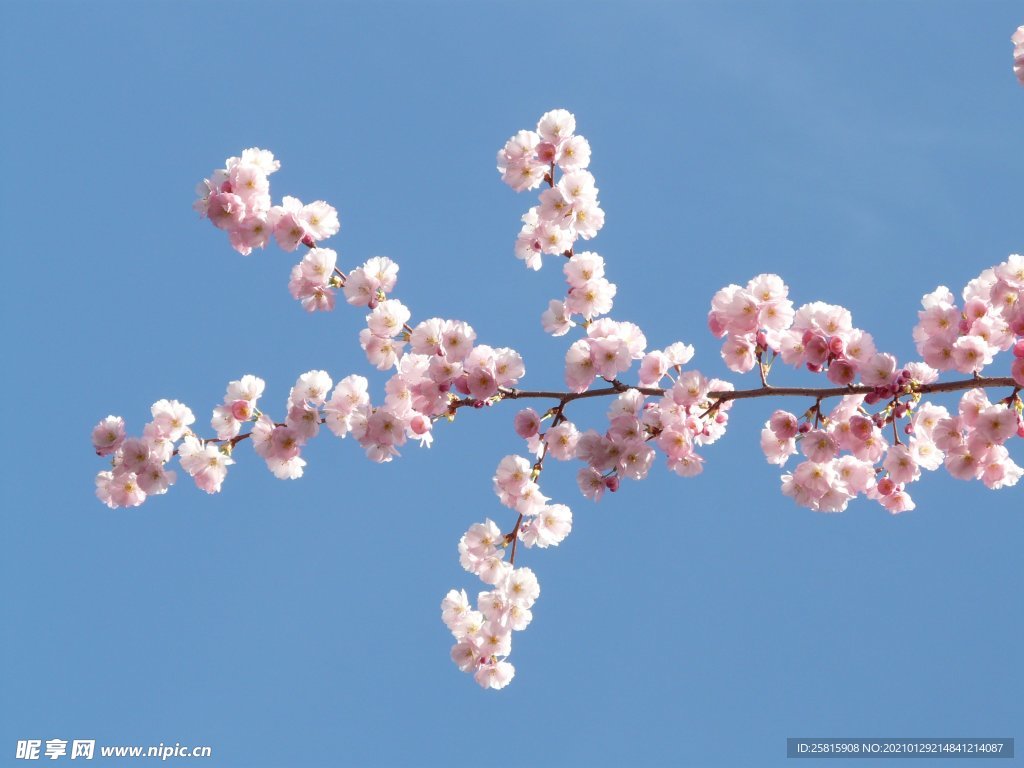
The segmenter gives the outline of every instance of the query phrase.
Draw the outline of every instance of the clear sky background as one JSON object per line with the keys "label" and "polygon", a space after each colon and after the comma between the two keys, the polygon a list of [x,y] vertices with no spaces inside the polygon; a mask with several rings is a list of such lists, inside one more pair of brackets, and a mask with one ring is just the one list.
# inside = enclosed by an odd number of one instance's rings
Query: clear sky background
{"label": "clear sky background", "polygon": [[[92,425],[115,412],[137,433],[157,398],[184,400],[205,426],[228,381],[253,372],[269,382],[264,404],[277,414],[297,375],[321,367],[337,378],[369,369],[355,339],[365,313],[348,308],[309,317],[286,292],[293,256],[273,247],[244,259],[191,210],[194,184],[246,146],[270,147],[282,162],[271,192],[335,204],[344,228],[331,242],[345,270],[381,254],[402,265],[396,293],[418,320],[437,315],[468,320],[484,342],[521,351],[530,388],[560,387],[566,340],[544,336],[538,316],[564,285],[554,264],[535,275],[514,259],[511,245],[534,193],[514,194],[493,169],[497,148],[549,108],[569,108],[589,141],[608,224],[593,242],[619,289],[613,317],[641,324],[653,348],[681,339],[698,347],[694,364],[707,374],[726,374],[704,320],[714,291],[767,270],[784,276],[795,301],[842,303],[883,348],[908,361],[920,295],[944,283],[954,289],[1024,246],[1019,187],[1024,168],[1024,91],[1012,76],[1010,36],[1024,17],[1014,2],[680,3],[32,3],[4,3],[2,67],[4,415],[0,649],[0,765],[12,764],[17,739],[95,739],[99,744],[210,744],[216,766],[440,765],[784,765],[787,736],[1024,737],[1021,588],[1022,488],[992,492],[936,472],[912,488],[918,510],[895,518],[863,499],[841,515],[817,515],[786,500],[758,447],[758,429],[776,402],[737,405],[727,437],[707,450],[704,475],[681,480],[663,467],[594,506],[577,493],[574,465],[550,463],[541,487],[575,512],[573,533],[560,548],[522,553],[542,584],[533,624],[514,638],[515,681],[503,692],[485,692],[453,666],[438,603],[450,588],[480,588],[457,564],[456,542],[470,524],[489,516],[507,528],[515,521],[490,490],[496,463],[523,445],[511,430],[514,403],[437,426],[435,447],[377,467],[353,443],[322,434],[307,451],[306,478],[279,482],[244,445],[220,495],[207,497],[187,479],[139,509],[110,511],[93,498]],[[600,406],[570,411],[581,427],[600,426]],[[818,381],[787,368],[777,382]]]}

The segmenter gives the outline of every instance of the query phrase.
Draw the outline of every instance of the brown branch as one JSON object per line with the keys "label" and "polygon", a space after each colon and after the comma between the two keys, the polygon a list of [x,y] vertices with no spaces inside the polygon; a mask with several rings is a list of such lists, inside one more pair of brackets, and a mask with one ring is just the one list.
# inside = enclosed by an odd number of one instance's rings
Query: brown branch
{"label": "brown branch", "polygon": [[[711,391],[706,396],[714,400],[712,405],[705,415],[727,401],[777,396],[812,397],[819,401],[832,397],[859,394],[868,394],[876,390],[872,386],[860,385],[856,386],[825,388],[783,387],[769,386],[746,390]],[[579,393],[552,391],[531,391],[508,388],[499,388],[500,400],[533,399],[554,399],[559,401],[557,416],[564,420],[562,412],[567,404],[576,400],[615,395],[634,389],[648,396],[663,396],[671,390],[648,387],[629,387],[616,380],[613,386]],[[977,388],[985,389],[1004,387],[1014,388],[1014,395],[1021,389],[1011,377],[978,377],[963,380],[912,386],[904,390],[905,394],[930,394],[960,391]],[[450,402],[448,414],[454,413],[458,408],[476,405],[479,401],[473,398],[463,398]],[[250,437],[252,433],[244,433],[228,440],[199,438],[205,442],[234,444]],[[557,426],[557,419],[551,426]]]}
{"label": "brown branch", "polygon": [[[783,396],[809,397],[817,400],[840,396],[872,393],[877,388],[867,385],[821,388],[763,386],[755,389],[741,390],[709,391],[707,397],[721,402],[764,397]],[[1009,377],[980,377],[962,380],[916,385],[909,389],[908,394],[930,394],[960,391],[977,388],[985,389],[1003,387],[1017,387],[1016,381]],[[570,393],[554,391],[529,391],[513,389],[499,389],[504,399],[550,398],[569,402],[579,399],[620,394],[623,390],[614,386],[580,393]],[[670,390],[648,387],[634,387],[647,396],[663,396]]]}

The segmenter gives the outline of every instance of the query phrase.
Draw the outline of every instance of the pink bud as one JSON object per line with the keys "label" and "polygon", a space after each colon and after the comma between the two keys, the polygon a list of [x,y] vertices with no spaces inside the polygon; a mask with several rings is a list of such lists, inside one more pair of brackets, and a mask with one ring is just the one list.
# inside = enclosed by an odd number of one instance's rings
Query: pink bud
{"label": "pink bud", "polygon": [[416,435],[421,436],[427,434],[431,429],[431,422],[429,418],[422,414],[418,414],[410,420],[410,430]]}
{"label": "pink bud", "polygon": [[556,149],[554,145],[548,142],[542,142],[537,146],[536,150],[538,158],[542,163],[549,164],[554,162],[556,154]]}
{"label": "pink bud", "polygon": [[614,492],[618,490],[620,483],[619,477],[616,475],[610,475],[604,479],[605,486],[610,490],[608,491]]}
{"label": "pink bud", "polygon": [[246,421],[252,416],[252,411],[250,402],[246,400],[236,400],[231,404],[230,409],[233,418],[239,421]]}
{"label": "pink bud", "polygon": [[302,239],[302,244],[310,248],[314,248],[316,244],[311,235],[307,234]]}
{"label": "pink bud", "polygon": [[759,330],[756,335],[756,345],[762,349],[768,349],[767,334],[763,330]]}
{"label": "pink bud", "polygon": [[972,323],[972,321],[966,318],[962,318],[959,322],[958,329],[961,334],[965,334],[969,333]]}
{"label": "pink bud", "polygon": [[911,422],[905,425],[903,430],[905,434],[910,435],[914,435],[915,431],[915,427]]}
{"label": "pink bud", "polygon": [[804,422],[800,424],[798,431],[801,434],[805,434],[811,431],[811,424],[808,422]]}
{"label": "pink bud", "polygon": [[836,357],[843,355],[845,347],[842,338],[838,336],[832,336],[828,343],[829,352]]}
{"label": "pink bud", "polygon": [[1016,343],[1013,348],[1013,353],[1014,357],[1019,358],[1024,358],[1024,339],[1019,339]]}
{"label": "pink bud", "polygon": [[881,399],[875,390],[866,394],[864,402],[868,405],[874,405]]}
{"label": "pink bud", "polygon": [[895,490],[896,484],[890,477],[886,477],[878,482],[877,487],[878,490],[881,495],[886,496],[890,495]]}
{"label": "pink bud", "polygon": [[813,330],[809,329],[804,332],[801,341],[802,345],[807,345],[816,334]]}

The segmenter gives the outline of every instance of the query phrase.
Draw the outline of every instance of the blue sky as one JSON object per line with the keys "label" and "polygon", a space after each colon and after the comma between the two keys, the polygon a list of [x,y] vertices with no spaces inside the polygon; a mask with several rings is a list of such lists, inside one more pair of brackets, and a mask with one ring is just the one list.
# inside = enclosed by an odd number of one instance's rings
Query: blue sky
{"label": "blue sky", "polygon": [[[784,498],[758,447],[758,428],[776,403],[737,405],[726,438],[707,450],[705,474],[687,481],[659,468],[595,506],[577,494],[574,465],[550,465],[541,487],[576,512],[573,533],[560,548],[525,553],[543,588],[532,625],[515,639],[516,680],[504,692],[484,692],[451,664],[437,605],[450,587],[479,588],[457,563],[456,541],[469,525],[486,517],[511,525],[489,482],[500,457],[520,450],[509,404],[438,426],[435,447],[377,467],[353,443],[322,436],[309,448],[306,478],[278,482],[244,446],[220,496],[207,497],[186,479],[139,509],[110,511],[94,499],[89,429],[110,412],[141,428],[157,398],[184,400],[204,423],[228,381],[250,372],[268,380],[267,405],[278,411],[297,375],[311,369],[368,373],[355,337],[364,320],[358,309],[308,317],[286,293],[293,257],[273,247],[244,259],[190,209],[196,182],[246,146],[270,147],[283,163],[272,191],[335,204],[343,229],[331,242],[346,269],[383,254],[402,265],[396,293],[419,319],[440,315],[468,320],[484,342],[522,352],[531,389],[559,386],[566,341],[545,336],[537,318],[564,286],[557,268],[527,273],[510,252],[521,215],[533,202],[500,183],[493,156],[508,137],[554,107],[570,108],[589,142],[607,225],[593,242],[618,288],[614,317],[639,323],[655,348],[679,339],[695,345],[701,371],[726,374],[704,320],[714,291],[767,270],[784,276],[795,300],[843,304],[883,348],[909,360],[919,297],[941,283],[954,288],[1024,247],[1020,210],[1024,92],[1012,77],[1010,36],[1024,16],[1013,2],[701,3],[36,3],[8,4],[2,35],[2,196],[6,241],[3,481],[0,764],[12,763],[17,739],[84,738],[107,744],[211,744],[216,766],[437,765],[482,760],[494,765],[781,765],[787,736],[1022,736],[1021,488],[993,492],[935,473],[912,488],[918,510],[895,518],[863,499],[841,515],[815,515]],[[600,408],[569,413],[582,426],[599,426]],[[778,381],[809,380],[787,369]]]}

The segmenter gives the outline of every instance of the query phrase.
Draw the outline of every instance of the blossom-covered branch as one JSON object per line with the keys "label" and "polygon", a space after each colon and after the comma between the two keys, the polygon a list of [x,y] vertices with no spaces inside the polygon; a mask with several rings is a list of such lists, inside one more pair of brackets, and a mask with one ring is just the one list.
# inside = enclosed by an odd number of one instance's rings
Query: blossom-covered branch
{"label": "blossom-covered branch", "polygon": [[[920,360],[900,364],[892,354],[877,350],[871,334],[854,326],[850,310],[816,300],[795,308],[782,277],[766,273],[720,289],[711,300],[707,327],[722,340],[721,359],[734,374],[757,372],[757,387],[742,388],[689,367],[696,350],[682,341],[651,350],[639,325],[610,318],[617,289],[607,276],[604,257],[576,246],[595,237],[606,221],[590,166],[591,148],[570,112],[560,108],[543,114],[534,130],[519,130],[497,153],[497,171],[517,192],[541,189],[510,250],[531,270],[541,270],[547,256],[556,258],[566,279],[565,295],[548,300],[539,321],[551,336],[575,335],[565,354],[564,389],[518,389],[527,369],[518,351],[478,344],[475,331],[463,320],[431,318],[412,325],[412,312],[392,296],[399,265],[379,255],[344,273],[322,241],[340,232],[340,220],[332,205],[285,196],[278,206],[271,202],[269,177],[281,165],[268,150],[248,149],[199,184],[196,210],[228,235],[230,245],[245,256],[275,240],[283,250],[309,249],[292,269],[288,291],[309,312],[334,310],[339,290],[348,304],[369,311],[358,339],[370,366],[390,373],[378,404],[371,403],[369,379],[354,373],[335,383],[326,370],[304,372],[289,391],[282,422],[273,420],[259,405],[266,383],[250,373],[230,383],[210,422],[216,437],[202,439],[193,431],[194,413],[177,400],[158,400],[139,437],[127,437],[124,419],[110,415],[93,430],[93,448],[111,464],[97,476],[97,496],[110,507],[133,507],[167,491],[177,477],[167,466],[172,457],[208,493],[220,492],[237,445],[247,439],[277,477],[293,480],[304,473],[303,447],[324,427],[339,437],[353,436],[372,461],[390,462],[410,439],[429,447],[438,423],[507,400],[551,400],[543,414],[529,407],[515,414],[511,426],[525,442],[522,454],[502,457],[491,481],[500,503],[512,510],[507,532],[489,518],[471,525],[458,543],[461,565],[488,586],[472,603],[465,590],[451,590],[442,602],[442,619],[456,639],[451,658],[485,688],[503,688],[515,673],[509,661],[512,633],[528,626],[541,587],[533,571],[516,563],[518,548],[558,546],[572,530],[572,511],[542,494],[539,480],[548,459],[582,462],[576,479],[582,495],[596,502],[627,480],[643,480],[660,454],[669,470],[685,478],[702,472],[705,448],[723,436],[735,401],[764,398],[805,398],[811,403],[803,413],[775,410],[764,424],[759,441],[768,461],[781,467],[799,452],[803,460],[781,476],[781,491],[802,506],[820,512],[841,512],[858,496],[873,500],[893,514],[915,509],[907,487],[926,471],[944,467],[952,476],[998,489],[1016,485],[1024,472],[1008,453],[1012,437],[1024,437],[1024,257],[1015,255],[976,276],[958,296],[942,285],[924,297],[913,336]],[[609,397],[606,424],[581,430],[569,417],[574,401]],[[827,378],[830,386],[773,386],[768,378],[778,362]],[[1013,36],[1015,71],[1024,83],[1024,26]],[[1009,376],[985,376],[982,372],[1009,351]],[[924,397],[963,391],[954,411]],[[943,371],[955,371],[967,378],[940,381]]]}

